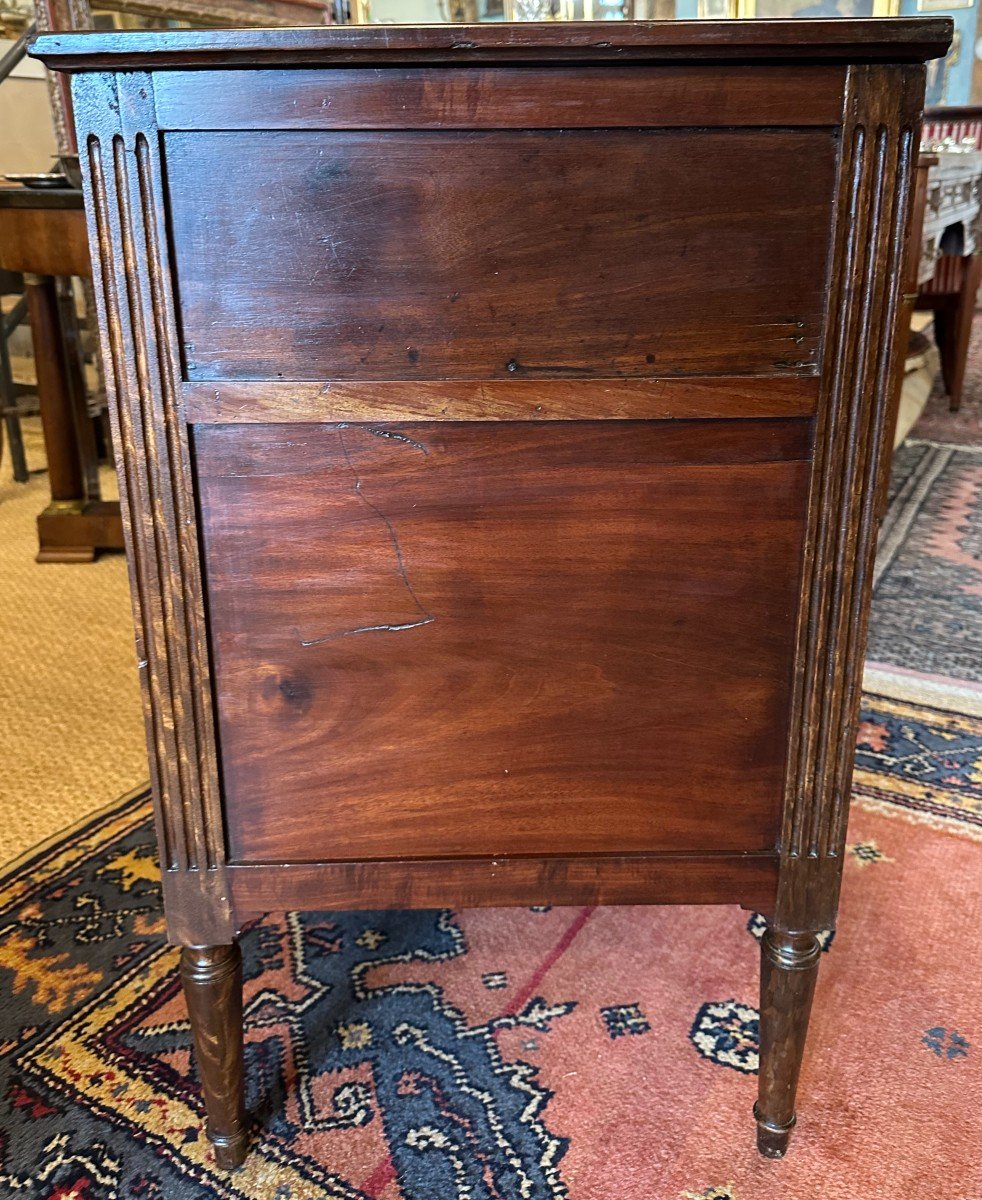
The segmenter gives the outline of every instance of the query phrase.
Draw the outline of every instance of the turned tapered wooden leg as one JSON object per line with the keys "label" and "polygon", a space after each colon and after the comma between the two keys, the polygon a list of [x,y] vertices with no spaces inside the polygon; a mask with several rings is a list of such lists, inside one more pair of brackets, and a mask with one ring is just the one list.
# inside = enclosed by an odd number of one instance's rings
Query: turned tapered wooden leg
{"label": "turned tapered wooden leg", "polygon": [[754,1112],[758,1127],[757,1140],[759,1152],[769,1158],[783,1158],[795,1120],[795,1097],[820,956],[819,943],[814,933],[787,934],[767,929],[761,944],[760,1062],[758,1099]]}
{"label": "turned tapered wooden leg", "polygon": [[241,952],[236,944],[210,947],[185,947],[181,956],[181,977],[189,1012],[207,1116],[206,1134],[213,1145],[217,1165],[227,1169],[237,1168],[244,1161],[248,1139],[248,1127],[244,1104]]}

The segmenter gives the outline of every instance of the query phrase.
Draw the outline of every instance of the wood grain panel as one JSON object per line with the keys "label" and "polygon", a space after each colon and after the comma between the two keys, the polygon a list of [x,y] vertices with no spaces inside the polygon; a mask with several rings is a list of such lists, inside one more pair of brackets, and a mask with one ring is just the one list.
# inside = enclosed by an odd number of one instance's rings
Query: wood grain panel
{"label": "wood grain panel", "polygon": [[774,67],[625,66],[614,72],[601,67],[561,68],[546,71],[500,68],[450,70],[393,68],[385,72],[354,69],[278,71],[211,71],[204,82],[199,72],[163,71],[155,81],[157,120],[162,129],[408,129],[605,128],[711,126],[832,126],[840,123],[845,79],[844,67],[803,65]]}
{"label": "wood grain panel", "polygon": [[830,131],[708,131],[694,139],[669,131],[580,131],[452,133],[170,133],[165,141],[186,376],[189,380],[457,379],[639,377],[685,374],[814,373],[823,309],[836,144]]}
{"label": "wood grain panel", "polygon": [[185,417],[190,422],[213,423],[463,420],[703,419],[810,416],[815,413],[818,395],[818,377],[796,376],[650,379],[442,381],[305,382],[185,383],[182,390]]}
{"label": "wood grain panel", "polygon": [[610,854],[697,850],[710,836],[718,852],[773,850],[779,817],[810,421],[760,421],[352,425],[198,426],[195,447],[216,682],[230,857],[236,861],[290,861],[503,855]]}
{"label": "wood grain panel", "polygon": [[40,206],[36,209],[21,207],[0,207],[0,268],[11,271],[44,274],[91,276],[91,263],[86,233],[85,215],[81,208],[46,208]]}
{"label": "wood grain panel", "polygon": [[229,865],[228,874],[233,903],[240,920],[272,908],[307,909],[460,908],[483,905],[715,903],[737,903],[766,913],[772,908],[777,884],[777,854],[736,854],[523,858],[449,860],[383,861],[356,863],[282,864],[272,869],[267,865]]}

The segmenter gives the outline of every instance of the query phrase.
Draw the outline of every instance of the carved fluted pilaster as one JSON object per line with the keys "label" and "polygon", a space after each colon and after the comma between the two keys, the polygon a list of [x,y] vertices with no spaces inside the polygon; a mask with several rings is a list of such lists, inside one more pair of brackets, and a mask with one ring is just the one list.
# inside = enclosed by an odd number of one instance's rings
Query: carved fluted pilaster
{"label": "carved fluted pilaster", "polygon": [[834,261],[839,264],[829,281],[828,322],[822,361],[822,385],[803,568],[803,603],[800,611],[781,842],[782,866],[775,925],[786,930],[821,929],[834,924],[854,754],[876,530],[876,480],[883,455],[889,452],[884,436],[890,376],[895,354],[911,179],[918,143],[924,75],[920,65],[901,69],[902,102],[898,113],[895,68],[874,66],[850,67],[847,84],[839,170]]}
{"label": "carved fluted pilaster", "polygon": [[218,943],[232,933],[224,872],[225,853],[218,789],[215,740],[187,427],[180,409],[180,363],[163,212],[162,174],[150,76],[136,72],[124,75],[81,75],[74,78],[75,105],[104,356],[128,550],[139,658],[170,934],[174,941]]}

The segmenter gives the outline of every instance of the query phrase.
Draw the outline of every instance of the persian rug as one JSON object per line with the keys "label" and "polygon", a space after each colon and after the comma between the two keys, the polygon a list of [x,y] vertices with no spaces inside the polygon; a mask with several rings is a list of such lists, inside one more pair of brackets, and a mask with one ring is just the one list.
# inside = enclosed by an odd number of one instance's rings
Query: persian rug
{"label": "persian rug", "polygon": [[982,1195],[977,1102],[982,1092],[982,1035],[976,970],[982,957],[982,720],[868,695],[865,701],[839,931],[827,938],[801,1085],[799,1124],[787,1159],[773,1163],[756,1155],[751,1111],[758,1067],[757,950],[762,918],[735,908],[604,908],[275,914],[243,932],[248,1103],[256,1128],[247,1165],[230,1176],[216,1170],[201,1130],[202,1114],[174,948],[164,942],[148,798],[139,792],[0,874],[0,1197],[56,1200],[745,1200],[915,1198],[922,1200],[976,1200]]}
{"label": "persian rug", "polygon": [[925,441],[907,441],[894,455],[889,507],[881,527],[874,578],[874,597],[870,626],[866,686],[870,690],[982,715],[982,447],[957,446]]}

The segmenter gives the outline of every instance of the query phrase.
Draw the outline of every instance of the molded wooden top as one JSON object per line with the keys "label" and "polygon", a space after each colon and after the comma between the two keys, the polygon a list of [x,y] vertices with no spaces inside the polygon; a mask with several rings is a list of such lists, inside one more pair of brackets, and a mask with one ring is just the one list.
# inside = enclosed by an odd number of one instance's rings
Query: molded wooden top
{"label": "molded wooden top", "polygon": [[103,31],[41,34],[32,44],[29,52],[50,67],[69,71],[146,69],[178,67],[336,65],[351,64],[582,61],[617,61],[817,60],[845,62],[891,61],[898,62],[924,61],[944,55],[950,44],[954,27],[951,16],[915,18],[798,20],[533,23],[465,25],[392,25],[226,30]]}
{"label": "molded wooden top", "polygon": [[75,209],[80,210],[84,207],[82,190],[69,187],[49,188],[30,188],[20,185],[0,183],[0,208],[37,209]]}

